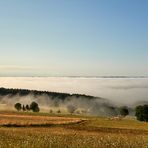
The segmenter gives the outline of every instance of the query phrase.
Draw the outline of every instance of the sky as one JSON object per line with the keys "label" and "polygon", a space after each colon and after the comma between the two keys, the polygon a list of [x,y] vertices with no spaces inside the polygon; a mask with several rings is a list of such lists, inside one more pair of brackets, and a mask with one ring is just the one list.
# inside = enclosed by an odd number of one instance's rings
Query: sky
{"label": "sky", "polygon": [[147,60],[148,54],[148,8],[147,10],[148,0],[0,0],[0,76],[108,76],[112,75],[139,76],[147,76],[148,72]]}

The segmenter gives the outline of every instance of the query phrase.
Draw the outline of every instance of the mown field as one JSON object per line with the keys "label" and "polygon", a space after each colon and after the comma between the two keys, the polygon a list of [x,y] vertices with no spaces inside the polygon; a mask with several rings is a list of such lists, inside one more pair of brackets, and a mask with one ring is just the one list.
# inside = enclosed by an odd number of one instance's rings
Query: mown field
{"label": "mown field", "polygon": [[148,123],[136,121],[135,119],[109,120],[109,118],[95,117],[80,116],[55,114],[37,113],[0,112],[0,148],[148,148]]}

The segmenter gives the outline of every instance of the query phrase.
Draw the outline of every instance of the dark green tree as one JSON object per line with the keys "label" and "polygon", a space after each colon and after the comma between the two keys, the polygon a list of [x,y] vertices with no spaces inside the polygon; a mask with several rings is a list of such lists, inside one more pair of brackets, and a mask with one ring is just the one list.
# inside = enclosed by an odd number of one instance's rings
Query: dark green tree
{"label": "dark green tree", "polygon": [[143,108],[143,113],[144,121],[148,122],[148,105],[145,105],[143,106],[144,110]]}
{"label": "dark green tree", "polygon": [[30,108],[28,104],[26,106],[26,110],[29,111],[30,111]]}
{"label": "dark green tree", "polygon": [[36,102],[32,102],[30,105],[30,109],[34,112],[39,112],[40,110],[38,104]]}
{"label": "dark green tree", "polygon": [[125,117],[125,116],[129,115],[129,111],[127,107],[122,107],[118,110],[120,111],[120,115]]}
{"label": "dark green tree", "polygon": [[137,106],[135,110],[136,111],[135,116],[138,118],[136,119],[140,121],[144,121],[148,122],[148,105],[142,105],[144,106],[139,105],[141,106]]}
{"label": "dark green tree", "polygon": [[23,104],[22,110],[25,111],[26,111],[26,108]]}
{"label": "dark green tree", "polygon": [[14,106],[17,111],[20,111],[22,109],[22,105],[20,103],[16,103]]}

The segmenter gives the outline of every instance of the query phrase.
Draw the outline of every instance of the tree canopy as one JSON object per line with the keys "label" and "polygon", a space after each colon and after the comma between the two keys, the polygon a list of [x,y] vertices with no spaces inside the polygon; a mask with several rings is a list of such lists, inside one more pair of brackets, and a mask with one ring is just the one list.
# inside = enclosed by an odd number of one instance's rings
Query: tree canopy
{"label": "tree canopy", "polygon": [[20,103],[16,103],[14,106],[17,111],[20,111],[22,109],[22,105]]}
{"label": "tree canopy", "polygon": [[38,104],[36,102],[32,102],[30,105],[30,109],[34,112],[39,112],[40,110]]}
{"label": "tree canopy", "polygon": [[121,116],[125,116],[129,115],[129,111],[127,107],[126,106],[124,107],[120,107],[120,110],[119,108],[120,114]]}
{"label": "tree canopy", "polygon": [[144,106],[140,105],[136,107],[135,112],[136,110],[135,116],[138,118],[136,119],[140,121],[144,121],[148,122],[148,105],[142,105]]}

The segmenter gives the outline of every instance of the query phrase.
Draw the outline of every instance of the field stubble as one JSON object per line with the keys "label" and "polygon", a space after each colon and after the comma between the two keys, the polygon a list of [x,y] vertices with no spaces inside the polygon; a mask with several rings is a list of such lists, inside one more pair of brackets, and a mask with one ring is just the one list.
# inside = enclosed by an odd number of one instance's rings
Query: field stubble
{"label": "field stubble", "polygon": [[[27,115],[19,113],[19,114],[15,113],[9,114],[0,113],[0,147],[3,148],[62,148],[148,148],[148,123],[139,122],[135,120],[129,120],[125,119],[120,121],[110,121],[105,118],[86,117],[72,116],[67,116],[61,115],[61,117],[57,117],[56,115],[49,116],[39,115],[40,116],[34,115]],[[12,125],[19,124],[24,126],[27,122],[31,123],[26,127],[20,126],[16,127],[10,126],[12,127],[6,127],[7,123],[5,122],[10,120]],[[33,123],[37,125],[36,127],[32,127]],[[43,126],[50,123],[51,126]],[[8,126],[10,123],[8,122]]]}

